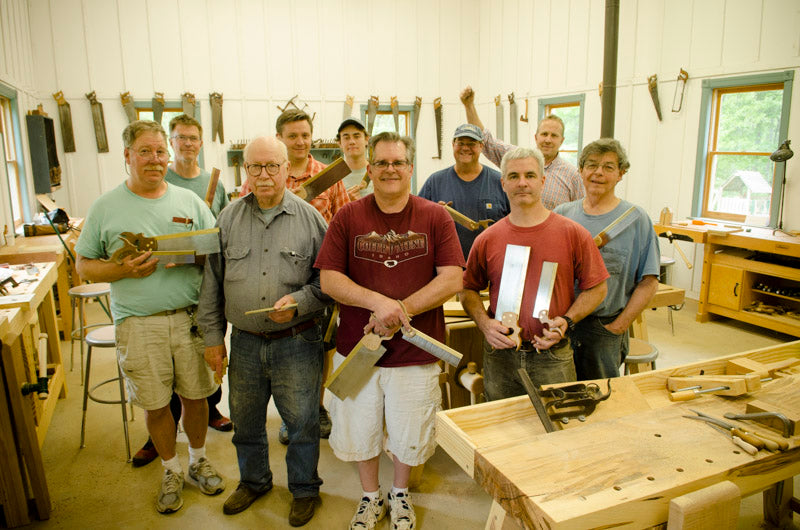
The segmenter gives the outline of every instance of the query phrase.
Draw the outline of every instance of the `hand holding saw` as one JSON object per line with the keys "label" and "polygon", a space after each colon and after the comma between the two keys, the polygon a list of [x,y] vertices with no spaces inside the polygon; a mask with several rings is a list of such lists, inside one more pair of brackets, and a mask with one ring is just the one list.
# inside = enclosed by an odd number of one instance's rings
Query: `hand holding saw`
{"label": "hand holding saw", "polygon": [[119,239],[123,241],[123,246],[117,249],[106,261],[122,264],[124,260],[131,256],[138,256],[150,250],[154,256],[159,257],[169,256],[171,261],[175,263],[195,263],[195,255],[205,255],[220,252],[219,235],[219,228],[202,230],[176,233],[152,237],[147,237],[140,233],[124,232],[119,235]]}
{"label": "hand holding saw", "polygon": [[475,231],[481,228],[485,229],[494,222],[494,220],[486,219],[479,221],[475,221],[451,207],[452,201],[445,203],[441,203],[454,221],[455,222],[471,231]]}
{"label": "hand holding saw", "polygon": [[621,233],[637,219],[636,210],[636,206],[632,206],[607,226],[593,238],[597,248],[602,248],[612,239]]}
{"label": "hand holding saw", "polygon": [[296,195],[307,202],[309,202],[333,186],[352,172],[343,158],[339,158],[324,169],[309,179],[302,183],[300,187],[294,191]]}

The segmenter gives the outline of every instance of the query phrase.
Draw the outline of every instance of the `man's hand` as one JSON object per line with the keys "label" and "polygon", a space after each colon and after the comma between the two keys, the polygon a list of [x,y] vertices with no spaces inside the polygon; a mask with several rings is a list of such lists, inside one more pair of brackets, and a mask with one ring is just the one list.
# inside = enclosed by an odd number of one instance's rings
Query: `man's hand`
{"label": "man's hand", "polygon": [[136,257],[130,256],[124,260],[120,266],[123,268],[122,278],[141,278],[149,276],[156,270],[158,262],[158,258],[149,259],[152,255],[152,251],[148,251]]}
{"label": "man's hand", "polygon": [[361,197],[360,192],[367,187],[368,184],[362,180],[358,183],[354,185],[347,189],[347,193],[349,198],[351,202],[359,200]]}
{"label": "man's hand", "polygon": [[296,304],[296,300],[290,295],[286,295],[276,301],[273,307],[277,310],[268,314],[270,319],[277,323],[283,323],[291,321],[296,316],[296,306],[289,309],[283,310],[281,312],[280,308],[290,304]]}
{"label": "man's hand", "polygon": [[387,337],[391,337],[402,327],[410,327],[410,321],[404,309],[398,301],[382,295],[380,303],[373,311],[372,315],[368,323],[364,329],[365,333],[375,333],[381,336]]}
{"label": "man's hand", "polygon": [[620,330],[617,324],[616,320],[612,322],[608,324],[604,325],[604,328],[608,330],[611,333],[615,335],[622,335],[628,328],[629,327],[624,327]]}
{"label": "man's hand", "polygon": [[548,326],[543,328],[542,336],[535,336],[533,341],[532,341],[537,350],[543,350],[548,349],[558,343],[565,336],[568,329],[568,325],[566,320],[559,316],[552,319],[548,322]]}
{"label": "man's hand", "polygon": [[215,380],[221,381],[224,376],[225,366],[226,366],[225,361],[227,354],[226,348],[224,344],[209,347],[205,347],[204,358],[209,367],[215,372]]}
{"label": "man's hand", "polygon": [[460,100],[464,106],[470,106],[474,105],[474,99],[475,93],[471,86],[468,85],[460,94]]}
{"label": "man's hand", "polygon": [[516,348],[517,344],[509,336],[510,329],[495,319],[490,318],[485,320],[481,326],[479,326],[487,341],[494,349],[501,349]]}

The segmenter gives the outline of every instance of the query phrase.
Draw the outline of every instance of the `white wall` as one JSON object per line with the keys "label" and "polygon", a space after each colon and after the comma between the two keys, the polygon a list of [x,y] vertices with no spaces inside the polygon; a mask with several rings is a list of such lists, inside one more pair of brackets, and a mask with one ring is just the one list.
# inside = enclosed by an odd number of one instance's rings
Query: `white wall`
{"label": "white wall", "polygon": [[[206,166],[222,167],[225,185],[232,186],[233,176],[225,161],[226,146],[211,142],[208,92],[223,92],[226,141],[273,133],[279,106],[296,94],[316,113],[315,137],[333,138],[348,93],[361,105],[373,94],[386,103],[395,94],[402,105],[424,98],[418,133],[417,173],[420,179],[451,163],[449,134],[465,117],[457,94],[468,83],[476,89],[480,112],[486,124],[494,129],[494,95],[515,92],[520,112],[529,98],[529,115],[535,116],[539,97],[585,93],[584,144],[599,137],[601,108],[598,87],[602,80],[604,0],[160,0],[2,0],[1,6],[4,54],[0,54],[0,79],[21,91],[21,110],[42,102],[53,117],[58,113],[50,94],[61,89],[72,106],[77,153],[60,155],[66,185],[54,195],[75,215],[83,215],[93,200],[125,178],[120,133],[126,123],[118,95],[129,90],[135,98],[149,100],[156,89],[176,100],[183,91],[193,91],[202,103]],[[618,189],[622,196],[645,207],[655,219],[663,206],[670,206],[678,219],[691,213],[702,79],[795,69],[793,108],[800,108],[800,3],[796,0],[628,0],[621,2],[616,127],[616,137],[628,148],[633,167]],[[784,226],[800,230],[800,159],[788,163]],[[84,94],[94,89],[104,106],[110,149],[108,154],[96,153],[90,108]],[[443,97],[444,133],[443,161],[431,159],[436,153],[432,99]],[[690,72],[681,113],[669,112],[679,68]],[[657,122],[645,79],[657,73],[664,122]],[[673,282],[697,293],[701,278],[678,263]],[[535,119],[527,124],[518,121],[520,144],[530,145]],[[790,119],[789,138],[800,138],[800,120]],[[694,250],[688,243],[682,247],[690,256]],[[664,241],[665,255],[673,251]]]}

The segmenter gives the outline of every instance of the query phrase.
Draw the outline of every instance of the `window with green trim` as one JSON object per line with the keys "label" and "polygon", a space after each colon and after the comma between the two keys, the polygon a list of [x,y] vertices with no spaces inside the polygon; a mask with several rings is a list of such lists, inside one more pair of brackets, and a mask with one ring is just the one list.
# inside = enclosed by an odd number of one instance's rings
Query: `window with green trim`
{"label": "window with green trim", "polygon": [[792,79],[784,73],[728,79],[704,81],[694,205],[694,215],[714,219],[752,224],[758,226],[775,226],[781,199],[781,186],[785,164],[772,162],[768,156],[786,139]]}
{"label": "window with green trim", "polygon": [[576,166],[579,154],[582,146],[583,110],[584,94],[578,95],[539,99],[538,122],[547,116],[553,114],[559,117],[564,123],[564,140],[559,150],[559,155],[565,160]]}

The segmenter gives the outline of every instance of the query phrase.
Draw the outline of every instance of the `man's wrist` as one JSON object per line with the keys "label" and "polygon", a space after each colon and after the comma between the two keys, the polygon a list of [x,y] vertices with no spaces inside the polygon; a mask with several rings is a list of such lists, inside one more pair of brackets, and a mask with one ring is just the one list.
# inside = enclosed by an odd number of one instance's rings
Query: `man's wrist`
{"label": "man's wrist", "polygon": [[570,332],[574,330],[575,326],[573,319],[563,314],[562,319],[564,319],[567,324],[567,332]]}

